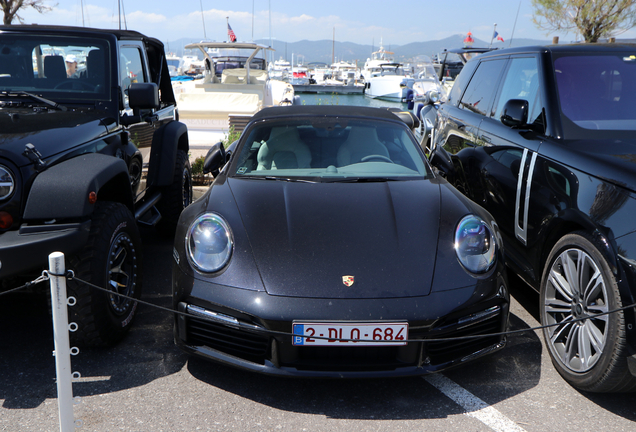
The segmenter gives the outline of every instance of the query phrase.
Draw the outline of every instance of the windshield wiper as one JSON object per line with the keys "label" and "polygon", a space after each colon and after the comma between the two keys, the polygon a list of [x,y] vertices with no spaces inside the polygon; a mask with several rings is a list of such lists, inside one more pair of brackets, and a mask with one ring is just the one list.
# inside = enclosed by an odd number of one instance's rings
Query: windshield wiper
{"label": "windshield wiper", "polygon": [[26,96],[36,101],[46,105],[55,109],[58,109],[62,111],[67,111],[68,108],[53,101],[31,93],[23,91],[0,91],[0,96],[9,97],[16,97],[14,96],[22,97]]}
{"label": "windshield wiper", "polygon": [[264,176],[266,177],[259,177],[262,179],[269,180],[282,181],[291,182],[312,183],[317,183],[314,181],[300,178],[288,177]]}
{"label": "windshield wiper", "polygon": [[313,183],[317,182],[313,180],[309,180],[301,178],[289,177],[266,176],[248,175],[236,175],[235,178],[246,179],[264,180],[281,181],[290,182]]}

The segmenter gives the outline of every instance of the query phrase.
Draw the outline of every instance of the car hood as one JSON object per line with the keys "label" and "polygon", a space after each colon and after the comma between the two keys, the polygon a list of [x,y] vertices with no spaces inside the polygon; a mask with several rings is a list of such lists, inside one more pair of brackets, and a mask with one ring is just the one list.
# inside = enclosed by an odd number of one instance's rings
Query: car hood
{"label": "car hood", "polygon": [[[440,186],[425,180],[361,183],[305,183],[263,180],[229,179],[228,182],[236,201],[265,289],[272,295],[320,298],[390,298],[428,295],[433,277],[440,221]],[[353,276],[353,285],[346,286],[343,277]]]}
{"label": "car hood", "polygon": [[13,110],[9,112],[3,109],[0,113],[0,155],[10,158],[19,166],[30,163],[28,159],[21,155],[27,143],[33,144],[43,157],[45,159],[59,152],[94,139],[108,131],[102,119],[104,113],[80,111],[63,111],[35,112],[31,110]]}

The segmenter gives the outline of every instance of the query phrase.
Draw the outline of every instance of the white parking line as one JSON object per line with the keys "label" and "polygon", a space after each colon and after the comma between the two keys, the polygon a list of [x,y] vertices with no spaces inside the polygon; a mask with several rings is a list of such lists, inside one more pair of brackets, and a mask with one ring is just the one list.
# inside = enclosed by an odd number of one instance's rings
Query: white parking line
{"label": "white parking line", "polygon": [[525,432],[525,430],[486,403],[443,375],[439,374],[433,374],[423,377],[426,381],[466,410],[465,415],[476,418],[490,428],[498,432]]}

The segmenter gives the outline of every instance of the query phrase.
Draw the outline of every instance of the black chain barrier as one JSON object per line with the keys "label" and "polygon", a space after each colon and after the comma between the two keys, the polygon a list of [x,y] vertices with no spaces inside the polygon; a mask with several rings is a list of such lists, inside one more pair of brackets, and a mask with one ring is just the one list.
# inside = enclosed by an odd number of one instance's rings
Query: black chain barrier
{"label": "black chain barrier", "polygon": [[[140,304],[146,305],[169,313],[183,316],[192,319],[217,323],[217,321],[203,317],[194,315],[168,308],[115,292],[109,289],[98,286],[91,283],[75,277],[72,270],[67,270],[65,274],[55,274],[48,271],[43,271],[41,276],[34,280],[20,287],[16,288],[0,293],[0,296],[33,286],[48,280],[49,276],[66,277],[69,281],[74,280],[95,289],[126,299],[132,300]],[[408,339],[400,340],[406,343],[413,342],[411,343],[427,341],[444,342],[513,335],[540,330],[552,327],[558,327],[565,323],[559,323],[542,325],[525,329],[511,330],[500,332],[476,335],[458,336],[446,338]],[[267,335],[286,336],[330,340],[342,342],[372,342],[380,344],[394,342],[394,341],[356,339],[344,339],[316,336],[308,336],[266,329],[255,325],[238,321],[238,327],[257,333]],[[567,321],[568,324],[597,318],[603,316],[612,314],[632,308],[636,308],[636,303],[618,308],[605,312],[589,315],[585,317],[571,319]],[[415,330],[428,329],[427,325],[418,327],[409,327],[409,330]]]}

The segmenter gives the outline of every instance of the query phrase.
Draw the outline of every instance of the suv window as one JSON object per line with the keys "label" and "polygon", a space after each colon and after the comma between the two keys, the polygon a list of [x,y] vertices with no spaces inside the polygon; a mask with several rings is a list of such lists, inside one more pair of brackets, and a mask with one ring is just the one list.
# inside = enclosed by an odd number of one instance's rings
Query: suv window
{"label": "suv window", "polygon": [[460,108],[464,108],[478,113],[484,115],[488,112],[495,92],[499,83],[501,72],[505,64],[506,59],[498,59],[481,62],[476,71],[465,92],[459,105]]}
{"label": "suv window", "polygon": [[141,49],[135,47],[126,47],[124,46],[120,48],[120,80],[122,88],[124,92],[124,103],[127,108],[128,106],[128,88],[131,84],[148,82],[145,78]]}
{"label": "suv window", "polygon": [[469,81],[478,64],[477,60],[472,62],[468,62],[463,68],[461,72],[457,77],[452,88],[448,98],[448,102],[452,103],[454,106],[458,106],[458,104],[462,91],[465,87],[465,83]]}
{"label": "suv window", "polygon": [[636,119],[636,64],[636,52],[627,52],[618,54],[602,55],[568,55],[559,57],[554,60],[554,67],[559,98],[562,114],[580,128],[588,130],[633,130]]}
{"label": "suv window", "polygon": [[539,83],[538,68],[536,58],[532,57],[525,58],[513,58],[508,69],[498,101],[494,108],[494,118],[499,119],[504,105],[508,100],[515,99],[520,99],[528,101],[529,105],[529,123],[532,123],[542,111],[536,107],[541,104],[538,103],[539,91]]}
{"label": "suv window", "polygon": [[120,76],[123,88],[127,89],[130,84],[135,83],[142,83],[147,82],[144,75],[144,70],[141,51],[135,47],[122,47],[120,50]]}

